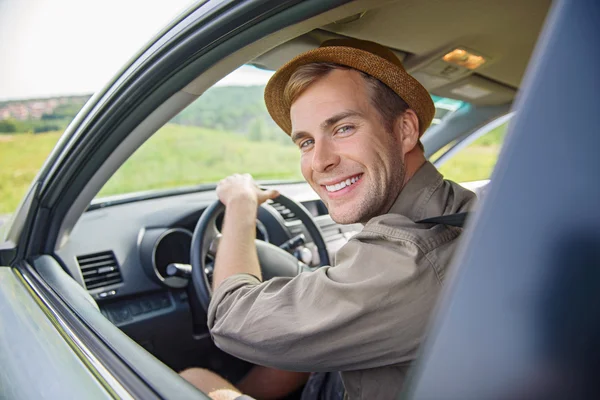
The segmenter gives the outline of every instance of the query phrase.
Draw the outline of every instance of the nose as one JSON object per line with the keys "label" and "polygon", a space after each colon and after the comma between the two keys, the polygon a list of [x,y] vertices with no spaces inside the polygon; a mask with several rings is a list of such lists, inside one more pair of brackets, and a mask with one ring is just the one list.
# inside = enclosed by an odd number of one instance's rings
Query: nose
{"label": "nose", "polygon": [[326,139],[316,142],[313,150],[312,167],[313,171],[318,172],[325,172],[329,171],[339,164],[340,158],[335,149],[333,145],[329,140]]}

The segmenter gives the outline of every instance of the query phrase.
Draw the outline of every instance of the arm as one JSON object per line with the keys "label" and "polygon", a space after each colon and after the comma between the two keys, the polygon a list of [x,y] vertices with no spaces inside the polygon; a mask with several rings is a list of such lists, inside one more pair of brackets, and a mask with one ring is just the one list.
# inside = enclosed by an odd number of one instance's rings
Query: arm
{"label": "arm", "polygon": [[301,371],[338,371],[368,368],[397,364],[413,360],[424,333],[428,319],[441,285],[429,261],[413,242],[379,233],[363,232],[346,244],[338,253],[339,264],[335,267],[324,267],[312,273],[303,273],[293,278],[277,278],[261,283],[250,275],[231,276],[214,292],[208,315],[208,324],[216,344],[224,350],[240,358],[259,364],[282,369]]}
{"label": "arm", "polygon": [[217,194],[222,203],[226,206],[221,238],[215,261],[215,268],[213,278],[213,290],[219,287],[224,280],[233,275],[245,273],[256,276],[260,281],[262,277],[254,240],[256,239],[256,218],[258,206],[269,198],[275,198],[279,193],[273,190],[265,191],[258,188],[249,174],[244,175],[233,175],[221,181],[217,188]]}
{"label": "arm", "polygon": [[247,273],[262,279],[260,267],[254,242],[256,235],[255,221],[257,212],[257,206],[256,201],[242,197],[237,197],[230,200],[226,206],[224,221],[222,229],[222,235],[217,252],[213,277],[213,290],[219,287],[222,281],[230,276],[241,273]]}

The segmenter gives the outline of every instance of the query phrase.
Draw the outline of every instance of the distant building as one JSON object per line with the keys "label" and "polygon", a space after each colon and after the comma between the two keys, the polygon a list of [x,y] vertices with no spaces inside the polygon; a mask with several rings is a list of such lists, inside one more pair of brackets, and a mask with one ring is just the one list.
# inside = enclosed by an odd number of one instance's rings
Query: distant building
{"label": "distant building", "polygon": [[0,119],[7,119],[11,118],[19,120],[34,119],[40,119],[45,114],[52,114],[57,106],[71,103],[83,105],[90,96],[74,96],[72,97],[60,97],[47,99],[7,102],[0,109]]}
{"label": "distant building", "polygon": [[29,112],[28,108],[25,104],[19,103],[15,104],[13,104],[8,107],[10,113],[12,117],[18,120],[24,120],[28,118],[30,113]]}
{"label": "distant building", "polygon": [[37,101],[36,102],[28,103],[27,106],[29,112],[30,118],[35,119],[40,119],[44,113],[48,113],[48,114],[52,113],[53,109],[47,102]]}

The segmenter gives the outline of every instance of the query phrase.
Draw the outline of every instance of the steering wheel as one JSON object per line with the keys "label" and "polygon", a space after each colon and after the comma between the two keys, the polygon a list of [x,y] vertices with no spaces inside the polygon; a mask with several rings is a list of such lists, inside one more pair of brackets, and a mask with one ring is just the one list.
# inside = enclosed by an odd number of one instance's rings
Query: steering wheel
{"label": "steering wheel", "polygon": [[[216,201],[203,212],[195,228],[192,239],[190,260],[191,264],[191,276],[193,285],[203,309],[207,312],[212,294],[211,284],[208,279],[206,262],[207,256],[215,257],[221,235],[217,228],[216,220],[226,208],[220,201]],[[277,276],[292,277],[311,269],[299,261],[296,257],[274,245],[257,239],[255,242],[263,280],[267,280]],[[329,265],[330,261],[325,242],[320,229],[306,208],[299,203],[281,194],[275,201],[286,207],[296,215],[305,226],[317,247],[321,265]]]}

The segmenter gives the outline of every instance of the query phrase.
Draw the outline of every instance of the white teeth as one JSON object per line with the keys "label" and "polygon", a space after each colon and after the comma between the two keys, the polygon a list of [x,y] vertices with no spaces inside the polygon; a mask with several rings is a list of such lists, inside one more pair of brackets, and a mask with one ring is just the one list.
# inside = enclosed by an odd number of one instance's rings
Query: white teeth
{"label": "white teeth", "polygon": [[359,180],[359,176],[354,177],[346,179],[345,181],[342,181],[334,185],[327,185],[325,186],[327,191],[330,192],[335,192],[353,184]]}

